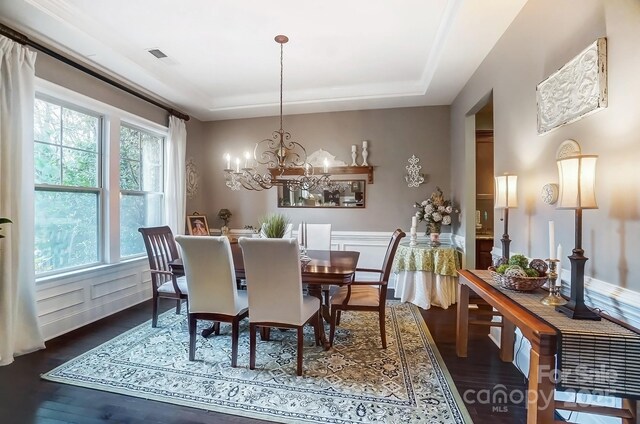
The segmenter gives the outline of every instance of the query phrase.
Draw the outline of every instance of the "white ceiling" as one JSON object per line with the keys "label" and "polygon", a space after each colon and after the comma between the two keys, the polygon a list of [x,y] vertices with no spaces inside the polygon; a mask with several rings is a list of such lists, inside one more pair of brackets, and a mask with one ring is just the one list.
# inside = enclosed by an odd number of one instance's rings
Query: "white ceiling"
{"label": "white ceiling", "polygon": [[[523,6],[526,0],[281,0],[274,1],[254,0],[108,0],[3,0],[0,4],[0,21],[42,43],[47,44],[201,120],[212,120],[277,115],[279,98],[279,46],[273,39],[276,34],[286,34],[291,39],[284,47],[284,114],[426,105],[446,105],[450,104]],[[160,61],[147,52],[154,48],[162,50],[169,57]]]}

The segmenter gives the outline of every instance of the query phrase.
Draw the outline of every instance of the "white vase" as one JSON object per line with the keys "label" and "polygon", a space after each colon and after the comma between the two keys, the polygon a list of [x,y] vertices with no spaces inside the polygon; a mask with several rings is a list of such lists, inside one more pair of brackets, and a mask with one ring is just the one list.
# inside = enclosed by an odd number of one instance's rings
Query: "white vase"
{"label": "white vase", "polygon": [[430,233],[430,238],[431,242],[435,244],[439,244],[440,243],[439,236],[440,238],[440,233],[435,232],[431,232],[433,233]]}

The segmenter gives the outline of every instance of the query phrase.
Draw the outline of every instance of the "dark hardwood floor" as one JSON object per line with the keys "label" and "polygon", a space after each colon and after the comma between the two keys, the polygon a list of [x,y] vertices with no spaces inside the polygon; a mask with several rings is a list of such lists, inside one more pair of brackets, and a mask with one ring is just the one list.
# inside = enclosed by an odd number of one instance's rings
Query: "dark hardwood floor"
{"label": "dark hardwood floor", "polygon": [[[40,380],[41,374],[135,326],[151,318],[151,302],[146,302],[59,337],[46,343],[47,349],[17,358],[12,365],[0,367],[0,423],[7,424],[54,423],[173,423],[177,424],[202,423],[256,423],[260,421],[238,416],[216,413],[100,391]],[[467,399],[476,400],[478,391],[485,390],[490,394],[496,385],[504,385],[507,390],[526,390],[526,381],[513,365],[500,362],[498,355],[498,350],[485,334],[477,333],[471,335],[468,359],[459,359],[455,353],[455,306],[445,310],[435,307],[427,311],[423,311],[423,315],[461,395],[467,391]],[[501,410],[494,410],[495,405],[474,402],[466,404],[474,423],[525,423],[526,413],[523,404],[499,405]],[[166,301],[162,310],[170,309],[174,303]],[[478,328],[482,333],[487,331],[483,328]]]}

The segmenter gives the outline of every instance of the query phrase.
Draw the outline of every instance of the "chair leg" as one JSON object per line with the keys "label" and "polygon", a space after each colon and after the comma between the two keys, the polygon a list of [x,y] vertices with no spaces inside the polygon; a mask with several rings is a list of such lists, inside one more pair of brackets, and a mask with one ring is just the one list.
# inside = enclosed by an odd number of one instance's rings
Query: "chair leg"
{"label": "chair leg", "polygon": [[159,301],[159,297],[155,297],[153,300],[152,309],[152,327],[155,328],[157,327],[158,315]]}
{"label": "chair leg", "polygon": [[320,310],[318,310],[313,321],[314,330],[316,346],[320,346],[321,344],[320,327],[322,318],[320,314]]}
{"label": "chair leg", "polygon": [[232,322],[232,339],[231,362],[231,366],[235,368],[237,366],[237,362],[239,331],[239,320],[237,316]]}
{"label": "chair leg", "polygon": [[335,333],[335,328],[338,323],[338,319],[340,311],[335,308],[335,305],[331,310],[330,335],[329,333],[329,346],[333,346],[334,337]]}
{"label": "chair leg", "polygon": [[250,369],[253,370],[255,369],[256,353],[256,324],[250,323]]}
{"label": "chair leg", "polygon": [[195,357],[196,334],[196,326],[197,322],[196,318],[189,314],[189,361],[194,361]]}
{"label": "chair leg", "polygon": [[181,305],[182,299],[177,299],[176,302],[176,315],[179,315],[181,312]]}
{"label": "chair leg", "polygon": [[341,312],[343,311],[339,310],[337,312],[337,316],[336,325],[340,325],[341,316]]}
{"label": "chair leg", "polygon": [[220,333],[220,323],[221,322],[217,321],[213,323],[214,331],[215,335],[219,335]]}
{"label": "chair leg", "polygon": [[384,305],[379,311],[379,321],[381,336],[383,350],[387,348],[386,340],[385,319],[385,310]]}
{"label": "chair leg", "polygon": [[297,328],[297,375],[302,377],[303,350],[303,326],[301,326]]}

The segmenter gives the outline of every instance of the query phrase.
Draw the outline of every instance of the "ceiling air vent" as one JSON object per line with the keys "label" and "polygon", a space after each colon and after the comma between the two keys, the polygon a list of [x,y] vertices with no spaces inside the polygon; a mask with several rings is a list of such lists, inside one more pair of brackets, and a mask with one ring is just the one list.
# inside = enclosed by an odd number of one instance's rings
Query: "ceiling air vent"
{"label": "ceiling air vent", "polygon": [[151,49],[147,51],[158,59],[162,59],[167,57],[167,55],[160,50],[158,49]]}

